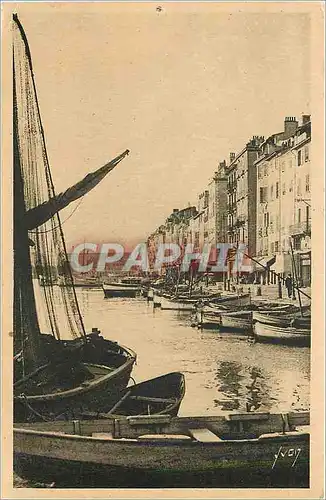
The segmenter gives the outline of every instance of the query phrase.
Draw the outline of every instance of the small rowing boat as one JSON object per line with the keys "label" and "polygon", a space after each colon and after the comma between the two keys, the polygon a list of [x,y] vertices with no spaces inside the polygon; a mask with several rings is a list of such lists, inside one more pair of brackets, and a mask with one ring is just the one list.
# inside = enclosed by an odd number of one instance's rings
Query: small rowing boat
{"label": "small rowing boat", "polygon": [[83,419],[102,419],[114,415],[124,415],[128,416],[145,415],[158,415],[167,414],[173,416],[177,415],[182,401],[185,394],[185,379],[183,374],[179,372],[173,372],[140,383],[129,387],[122,391],[118,400],[113,406],[102,412],[97,411],[87,412],[82,414]]}
{"label": "small rowing boat", "polygon": [[291,326],[286,327],[274,326],[270,324],[255,321],[253,326],[254,330],[254,336],[256,340],[264,342],[275,343],[287,344],[299,346],[310,346],[311,336],[311,328],[298,328]]}

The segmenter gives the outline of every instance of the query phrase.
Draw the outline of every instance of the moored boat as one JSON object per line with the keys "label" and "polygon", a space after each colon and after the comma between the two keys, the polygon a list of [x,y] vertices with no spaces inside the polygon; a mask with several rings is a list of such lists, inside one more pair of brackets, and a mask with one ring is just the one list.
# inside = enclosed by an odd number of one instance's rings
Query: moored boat
{"label": "moored boat", "polygon": [[240,300],[240,304],[231,300],[223,303],[209,302],[205,304],[199,303],[197,305],[193,320],[193,326],[197,326],[201,328],[213,329],[220,328],[221,324],[221,315],[224,314],[239,314],[238,313],[258,315],[260,311],[266,315],[271,313],[275,315],[278,313],[284,315],[294,311],[298,312],[298,308],[294,308],[294,306],[286,304],[260,303],[244,303]]}
{"label": "moored boat", "polygon": [[229,330],[238,331],[242,331],[246,333],[250,333],[252,329],[252,311],[236,311],[234,312],[221,312],[220,317],[220,328]]}
{"label": "moored boat", "polygon": [[118,400],[112,407],[108,407],[103,413],[95,410],[91,412],[83,413],[82,417],[89,419],[107,418],[108,416],[117,415],[135,416],[136,415],[158,415],[167,414],[173,417],[177,415],[183,398],[185,394],[185,379],[183,374],[179,372],[172,372],[140,383],[126,388],[119,396]]}
{"label": "moored boat", "polygon": [[137,296],[140,292],[140,286],[132,284],[120,282],[116,282],[118,283],[104,284],[102,286],[105,298],[124,297],[133,298]]}
{"label": "moored boat", "polygon": [[160,298],[160,306],[162,310],[169,310],[188,311],[192,311],[198,299],[194,298],[169,297],[169,298],[162,296]]}
{"label": "moored boat", "polygon": [[201,328],[212,329],[220,328],[221,322],[220,314],[224,312],[231,312],[235,310],[241,310],[247,307],[251,307],[251,301],[249,293],[240,295],[236,294],[229,294],[225,296],[221,295],[220,297],[207,301],[198,301],[196,305],[196,309],[194,313],[193,321],[193,325]]}
{"label": "moored boat", "polygon": [[51,335],[40,335],[43,349],[47,362],[29,375],[18,380],[14,385],[14,418],[16,422],[54,419],[59,418],[76,418],[86,411],[91,409],[95,406],[99,409],[108,407],[115,403],[121,392],[128,384],[133,366],[136,360],[136,355],[132,350],[106,339],[99,335],[89,334],[85,342],[80,339],[63,343],[54,339]]}
{"label": "moored boat", "polygon": [[14,425],[14,467],[17,475],[47,482],[50,477],[57,487],[73,487],[78,480],[78,486],[115,487],[125,486],[175,487],[309,487],[309,412],[280,414],[260,413],[234,414],[212,417],[171,417],[167,415],[125,417],[83,421],[79,420]]}
{"label": "moored boat", "polygon": [[277,343],[294,345],[299,346],[310,346],[311,338],[311,328],[297,328],[292,326],[284,327],[276,326],[269,324],[256,321],[253,326],[255,339],[258,341],[273,343]]}
{"label": "moored boat", "polygon": [[290,327],[303,328],[311,328],[311,316],[301,316],[297,313],[293,314],[285,312],[282,314],[274,310],[267,310],[265,311],[253,311],[253,322],[257,321],[261,323],[277,327],[284,328]]}

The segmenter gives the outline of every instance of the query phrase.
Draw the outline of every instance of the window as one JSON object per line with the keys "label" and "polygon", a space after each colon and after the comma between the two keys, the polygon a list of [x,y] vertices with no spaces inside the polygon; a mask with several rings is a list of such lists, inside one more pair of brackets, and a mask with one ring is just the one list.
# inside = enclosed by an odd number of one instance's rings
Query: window
{"label": "window", "polygon": [[310,192],[310,176],[308,173],[306,176],[306,189],[305,187],[306,192]]}
{"label": "window", "polygon": [[300,250],[301,248],[301,241],[300,237],[294,237],[293,240],[293,249],[296,250]]}
{"label": "window", "polygon": [[272,242],[270,246],[271,250],[271,254],[275,253],[274,252],[274,242]]}
{"label": "window", "polygon": [[289,192],[292,192],[293,190],[293,180],[291,180],[290,183],[289,188]]}
{"label": "window", "polygon": [[271,200],[273,200],[274,191],[274,187],[272,184],[270,190]]}
{"label": "window", "polygon": [[286,193],[286,185],[287,184],[283,183],[282,188],[282,194],[285,195]]}
{"label": "window", "polygon": [[262,187],[260,187],[260,203],[264,203],[264,188]]}
{"label": "window", "polygon": [[279,182],[276,182],[276,194],[275,195],[277,199],[279,196]]}
{"label": "window", "polygon": [[301,180],[300,177],[297,181],[297,196],[301,196],[302,195],[301,186]]}
{"label": "window", "polygon": [[277,241],[275,241],[275,248],[274,249],[275,253],[278,253],[279,251],[279,242]]}
{"label": "window", "polygon": [[310,216],[310,208],[307,204],[306,209],[306,222],[308,223]]}
{"label": "window", "polygon": [[304,158],[305,162],[309,161],[309,146],[307,146],[309,145],[305,146],[304,151]]}
{"label": "window", "polygon": [[298,209],[298,223],[302,222],[301,221],[301,209]]}
{"label": "window", "polygon": [[301,166],[302,162],[302,150],[299,150],[298,153],[298,158],[297,156],[298,160],[298,166]]}
{"label": "window", "polygon": [[262,175],[262,169],[260,165],[258,168],[258,179],[261,179]]}
{"label": "window", "polygon": [[269,214],[267,211],[266,216],[266,226],[270,225],[269,224]]}

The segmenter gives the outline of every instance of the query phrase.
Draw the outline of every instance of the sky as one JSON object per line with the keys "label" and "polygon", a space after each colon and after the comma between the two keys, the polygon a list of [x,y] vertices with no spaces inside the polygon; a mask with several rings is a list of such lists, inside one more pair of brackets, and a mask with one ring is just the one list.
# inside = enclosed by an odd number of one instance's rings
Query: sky
{"label": "sky", "polygon": [[258,3],[254,9],[245,4],[236,4],[154,3],[138,4],[36,4],[18,4],[17,13],[27,35],[32,55],[39,101],[53,178],[58,193],[128,148],[131,154],[92,191],[84,197],[80,205],[76,202],[63,211],[62,218],[68,246],[85,240],[93,242],[133,242],[144,240],[174,209],[196,204],[197,195],[204,190],[221,160],[228,159],[230,151],[239,152],[253,135],[269,135],[283,130],[283,117],[310,114],[310,23],[308,14],[282,12],[282,4],[273,12],[268,12]]}

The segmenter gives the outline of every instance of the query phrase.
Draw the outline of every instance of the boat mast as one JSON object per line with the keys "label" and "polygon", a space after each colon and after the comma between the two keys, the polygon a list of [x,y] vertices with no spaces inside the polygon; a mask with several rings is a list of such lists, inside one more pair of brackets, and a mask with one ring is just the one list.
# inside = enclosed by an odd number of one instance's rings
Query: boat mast
{"label": "boat mast", "polygon": [[[46,169],[53,197],[55,196],[55,190],[52,175],[49,164],[44,131],[41,116],[37,93],[33,69],[31,54],[27,38],[24,30],[16,14],[14,14],[13,19],[17,26],[21,35],[24,45],[32,82],[38,119],[39,123]],[[67,264],[68,276],[71,281],[74,300],[81,328],[81,332],[85,340],[86,337],[86,332],[78,302],[71,269],[69,262],[68,255],[60,217],[59,213],[57,213],[58,226],[63,247],[65,257]]]}

